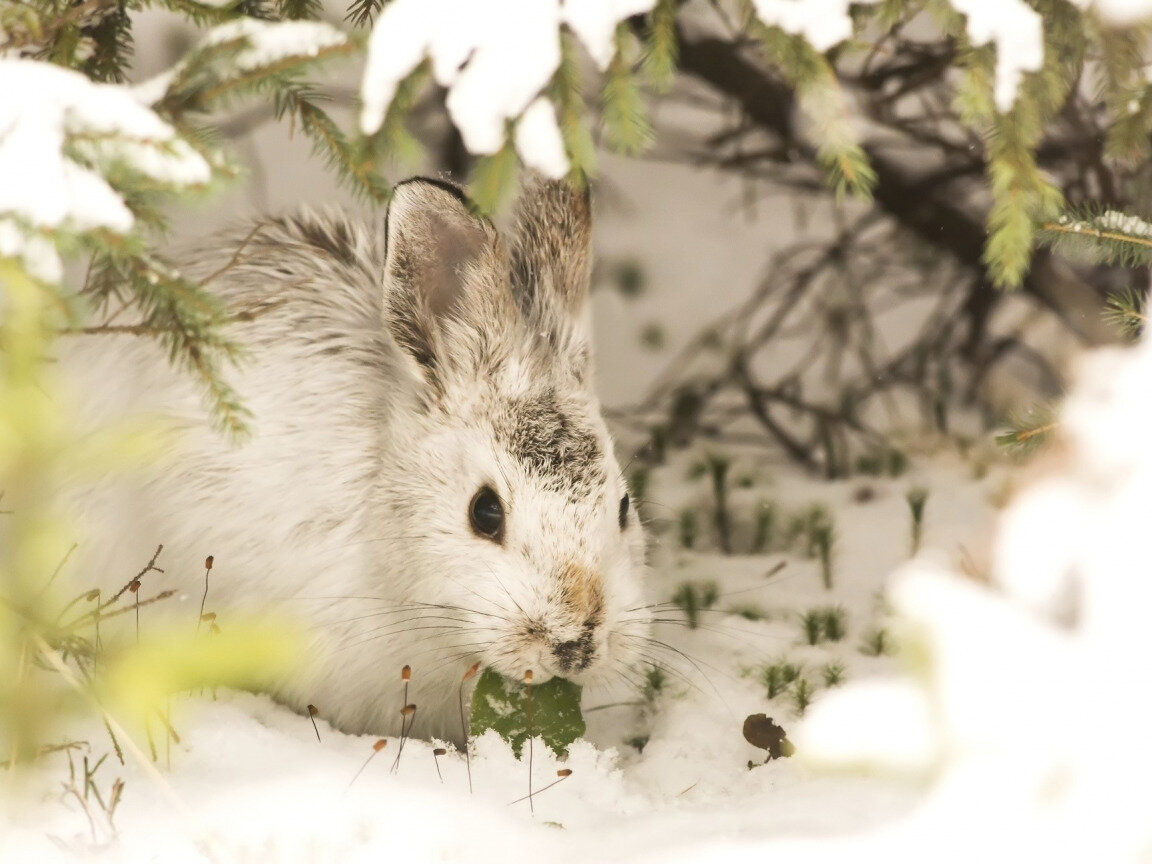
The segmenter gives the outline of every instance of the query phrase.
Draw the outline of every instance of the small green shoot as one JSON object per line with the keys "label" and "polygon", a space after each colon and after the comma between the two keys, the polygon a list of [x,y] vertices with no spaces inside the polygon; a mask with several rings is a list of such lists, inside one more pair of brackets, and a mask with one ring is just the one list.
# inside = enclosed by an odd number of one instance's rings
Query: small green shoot
{"label": "small green shoot", "polygon": [[692,462],[686,473],[686,479],[691,482],[697,481],[707,475],[709,469],[707,462],[703,461]]}
{"label": "small green shoot", "polygon": [[629,480],[629,489],[634,504],[638,507],[645,498],[647,491],[650,478],[650,471],[647,465],[636,465],[632,470]]}
{"label": "small green shoot", "polygon": [[855,460],[855,469],[856,473],[868,476],[877,477],[883,473],[883,461],[882,456],[878,453],[873,452],[858,455]]}
{"label": "small green shoot", "polygon": [[666,335],[663,326],[657,322],[649,322],[643,326],[640,332],[640,342],[647,349],[651,351],[661,351],[666,345]]}
{"label": "small green shoot", "polygon": [[791,516],[786,533],[786,540],[789,546],[795,549],[799,546],[799,552],[809,558],[817,558],[820,554],[820,543],[826,540],[830,548],[833,535],[833,520],[827,508],[820,504],[814,504]]}
{"label": "small green shoot", "polygon": [[907,457],[903,452],[894,448],[880,449],[857,455],[854,466],[857,474],[874,477],[879,477],[885,475],[895,478],[901,476],[907,469]]}
{"label": "small green shoot", "polygon": [[642,295],[645,289],[645,272],[638,261],[629,260],[617,262],[611,269],[610,275],[617,291],[623,298],[634,299]]}
{"label": "small green shoot", "polygon": [[768,614],[761,608],[752,604],[748,604],[739,607],[735,607],[730,610],[731,614],[737,615],[749,621],[762,621],[768,619]]}
{"label": "small green shoot", "polygon": [[821,669],[822,676],[825,686],[829,688],[837,686],[843,682],[845,673],[844,665],[836,662],[830,662]]}
{"label": "small green shoot", "polygon": [[823,632],[826,639],[833,642],[841,641],[846,634],[847,624],[847,613],[844,607],[826,607],[823,611]]}
{"label": "small green shoot", "polygon": [[811,702],[813,694],[813,688],[805,678],[799,678],[792,688],[792,694],[794,707],[798,716],[803,716]]}
{"label": "small green shoot", "polygon": [[817,645],[825,641],[841,641],[846,634],[847,622],[847,611],[842,607],[822,607],[810,610],[801,617],[801,624],[806,644]]}
{"label": "small green shoot", "polygon": [[696,513],[692,508],[686,508],[680,513],[679,520],[679,536],[682,547],[688,549],[694,548],[698,534],[698,521]]}
{"label": "small green shoot", "polygon": [[707,462],[708,472],[711,477],[714,500],[714,524],[721,551],[725,554],[732,554],[731,519],[728,500],[728,477],[730,466],[730,460],[726,457],[714,454],[709,456]]}
{"label": "small green shoot", "polygon": [[758,554],[766,552],[772,544],[777,515],[774,503],[767,500],[760,500],[756,507],[754,523],[754,532],[751,547],[751,553]]}
{"label": "small green shoot", "polygon": [[878,657],[890,654],[893,648],[888,631],[884,628],[874,628],[866,633],[859,649],[862,654]]}
{"label": "small green shoot", "polygon": [[811,610],[801,616],[801,623],[804,634],[805,640],[808,645],[817,645],[822,641],[823,635],[823,617],[820,610]]}
{"label": "small green shoot", "polygon": [[834,542],[834,528],[830,519],[816,523],[812,528],[812,541],[815,546],[820,561],[822,582],[826,590],[831,590],[833,586],[832,554]]}
{"label": "small green shoot", "polygon": [[689,629],[698,629],[700,613],[713,607],[719,598],[719,592],[716,583],[712,581],[698,583],[686,582],[681,584],[671,599],[683,612],[686,618]]}
{"label": "small green shoot", "polygon": [[889,449],[886,455],[887,470],[890,477],[896,478],[901,476],[906,472],[908,465],[908,458],[904,452],[896,449]]}
{"label": "small green shoot", "polygon": [[652,664],[645,673],[645,681],[642,693],[644,700],[651,705],[663,691],[668,681],[667,675],[663,669]]}
{"label": "small green shoot", "polygon": [[646,735],[638,735],[625,740],[625,743],[638,751],[641,755],[650,739],[650,736]]}
{"label": "small green shoot", "polygon": [[928,490],[923,487],[914,487],[907,492],[906,497],[911,513],[911,546],[912,556],[918,553],[921,544],[925,506],[929,496]]}
{"label": "small green shoot", "polygon": [[767,691],[767,698],[772,699],[786,691],[791,684],[799,677],[800,673],[799,667],[785,660],[779,660],[761,668],[760,678]]}

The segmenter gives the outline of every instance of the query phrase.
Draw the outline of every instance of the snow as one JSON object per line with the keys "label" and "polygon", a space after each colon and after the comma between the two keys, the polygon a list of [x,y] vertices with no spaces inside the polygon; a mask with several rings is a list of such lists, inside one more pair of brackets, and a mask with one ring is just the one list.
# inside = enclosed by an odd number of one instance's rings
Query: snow
{"label": "snow", "polygon": [[36,233],[27,232],[16,222],[9,218],[0,218],[0,257],[17,259],[27,274],[46,283],[56,283],[62,278],[63,266],[55,245],[47,238]]}
{"label": "snow", "polygon": [[[997,52],[993,97],[1000,111],[1005,112],[1011,109],[1024,72],[1040,70],[1043,63],[1043,33],[1041,15],[1022,0],[950,0],[952,7],[966,17],[966,30],[974,45],[995,44]],[[823,52],[850,38],[853,31],[849,0],[752,0],[758,16],[766,24],[777,26],[789,33],[802,36],[817,50]]]}
{"label": "snow", "polygon": [[851,37],[852,27],[848,0],[807,0],[803,3],[792,0],[753,0],[757,15],[764,24],[776,26],[788,33],[804,37],[813,47],[822,52]]}
{"label": "snow", "polygon": [[[31,274],[48,282],[60,279],[62,264],[44,230],[60,229],[79,232],[102,229],[124,236],[134,228],[134,217],[121,195],[105,177],[105,173],[121,166],[170,186],[185,187],[207,184],[212,170],[205,158],[147,106],[160,100],[179,68],[170,70],[136,87],[92,83],[85,76],[49,63],[0,58],[0,178],[0,255],[19,258]],[[242,20],[216,27],[206,35],[203,45],[216,45],[243,37],[245,44],[232,61],[243,72],[290,58],[313,57],[326,49],[345,44],[347,39],[338,29],[323,23]],[[537,128],[535,138],[547,136]]]}
{"label": "snow", "polygon": [[1039,70],[1043,66],[1044,52],[1042,21],[1040,14],[1021,0],[950,0],[952,7],[967,17],[966,28],[971,41],[978,46],[992,42],[996,47],[996,64],[994,82],[994,99],[999,110],[1004,113],[1011,109],[1024,72]]}
{"label": "snow", "polygon": [[[682,549],[663,515],[708,498],[708,481],[690,470],[705,451],[681,452],[651,476],[647,502],[656,537],[650,594],[662,601],[685,581],[717,580],[722,600],[698,630],[663,625],[657,636],[669,644],[670,683],[651,704],[619,706],[620,694],[592,691],[584,696],[589,735],[560,763],[537,740],[533,763],[534,808],[525,801],[529,766],[492,734],[474,742],[471,795],[463,758],[451,749],[437,761],[426,741],[408,741],[395,773],[396,737],[363,768],[375,738],[342,735],[321,722],[319,743],[307,719],[250,693],[174,699],[175,724],[182,737],[158,772],[106,763],[98,780],[104,789],[119,775],[128,781],[112,832],[97,809],[91,829],[75,801],[59,792],[68,767],[62,754],[45,758],[30,795],[0,816],[0,860],[219,860],[426,860],[498,862],[515,848],[519,857],[555,861],[829,861],[849,853],[864,860],[1142,860],[1152,843],[1146,808],[1152,797],[1152,705],[1143,688],[1152,638],[1145,619],[1152,602],[1143,537],[1152,503],[1152,408],[1144,397],[1152,383],[1152,345],[1101,351],[1086,360],[1062,418],[1064,440],[1056,459],[1024,488],[989,542],[998,490],[1015,477],[1004,464],[976,472],[967,456],[944,449],[915,458],[909,475],[894,479],[812,480],[749,451],[733,454],[731,505],[735,514],[766,498],[794,513],[819,500],[836,522],[835,585],[823,588],[817,562],[790,551],[724,556],[709,548]],[[797,663],[815,687],[814,703],[803,719],[791,697],[767,698],[756,669],[781,657]],[[797,746],[796,756],[749,768],[764,756],[739,735],[743,716],[760,711],[775,718]],[[829,604],[847,610],[848,638],[813,646],[800,639],[799,614]],[[910,559],[906,491],[928,488],[923,552]],[[899,659],[866,656],[857,649],[867,631],[887,625],[906,649]],[[957,551],[988,548],[992,564],[987,580],[956,572]],[[819,671],[834,660],[846,667],[846,683],[825,688]],[[96,723],[71,733],[90,742],[94,758],[108,746]],[[545,791],[564,766],[572,775]],[[626,742],[646,734],[642,753]],[[757,621],[738,613],[756,606]]]}
{"label": "snow", "polygon": [[[376,739],[341,735],[320,721],[320,743],[307,720],[257,695],[176,699],[176,724],[183,738],[160,771],[106,763],[97,779],[104,790],[117,775],[128,782],[113,832],[97,810],[93,833],[77,803],[59,792],[68,767],[63,756],[48,757],[24,801],[0,801],[0,861],[102,860],[382,860],[506,861],[511,848],[524,860],[797,861],[844,859],[1139,860],[1152,843],[1147,819],[1152,761],[1147,735],[1152,711],[1142,691],[1152,638],[1145,620],[1151,601],[1143,537],[1152,502],[1151,346],[1099,352],[1087,361],[1063,415],[1064,445],[999,520],[988,586],[953,571],[958,548],[984,549],[1005,470],[976,478],[967,459],[944,450],[916,458],[909,478],[817,483],[750,453],[739,456],[755,485],[733,492],[733,507],[746,509],[762,496],[795,510],[816,499],[829,504],[837,524],[837,585],[825,592],[813,561],[785,554],[727,556],[679,549],[672,532],[659,536],[650,595],[665,600],[684,579],[717,579],[727,608],[746,602],[764,608],[765,621],[716,614],[698,631],[666,626],[660,636],[694,660],[677,662],[671,688],[651,707],[589,710],[590,743],[575,745],[567,763],[573,775],[535,798],[535,815],[515,800],[526,793],[527,765],[492,736],[475,742],[472,795],[460,755],[440,756],[441,784],[429,743],[411,740],[394,775],[395,737],[351,785]],[[45,64],[0,60],[0,163],[0,201],[6,195],[40,219],[122,220],[105,181],[59,154],[63,136],[76,128],[131,136],[120,152],[178,160],[151,165],[156,172],[197,171],[194,154],[176,155],[170,129],[138,104],[163,89],[102,88]],[[847,684],[818,691],[803,722],[787,698],[769,699],[750,673],[757,665],[787,655],[813,676],[830,660],[845,663]],[[518,114],[494,98],[486,109],[503,121],[519,115],[515,144],[523,159],[546,173],[561,173],[554,112],[533,90]],[[696,452],[680,456],[653,476],[649,518],[658,523],[704,494],[686,476]],[[23,256],[42,278],[59,279],[59,261],[50,241],[10,218],[0,204],[0,254]],[[798,747],[797,757],[747,769],[764,756],[739,737],[742,716],[762,710],[778,719]],[[418,61],[426,52],[454,82],[478,32],[449,26],[424,42],[392,45]],[[800,645],[796,617],[816,605],[843,605],[851,622],[847,641],[819,646]],[[898,661],[862,656],[856,646],[868,627],[889,624],[889,605],[908,653]],[[928,487],[925,552],[908,563],[906,489]],[[1031,24],[1014,34],[987,25],[988,9],[969,2],[969,31],[996,42],[1003,65],[1012,39],[1031,40]],[[533,783],[538,790],[556,778],[558,763],[537,744]],[[72,730],[97,756],[108,748],[99,724]],[[44,200],[32,200],[22,182],[26,171],[47,172]],[[807,38],[831,40],[841,25],[826,9],[825,26]],[[5,132],[28,125],[39,132],[39,147]],[[625,742],[634,732],[651,736],[641,754]],[[782,558],[789,566],[770,580],[763,573]],[[589,709],[609,702],[602,694],[589,694]],[[307,51],[308,39],[275,41]]]}
{"label": "snow", "polygon": [[201,43],[202,47],[222,44],[239,39],[245,39],[245,47],[229,60],[239,70],[246,71],[267,66],[286,59],[315,57],[325,50],[346,44],[347,38],[339,29],[322,22],[296,21],[271,22],[245,18],[219,25],[208,31]]}
{"label": "snow", "polygon": [[632,16],[649,12],[655,5],[655,0],[565,0],[563,10],[563,20],[580,39],[601,71],[607,68],[615,53],[615,33],[618,23]]}
{"label": "snow", "polygon": [[515,137],[515,146],[524,164],[554,178],[561,178],[567,173],[568,163],[554,108],[550,101],[540,96],[525,110],[516,128]]}
{"label": "snow", "polygon": [[171,185],[186,186],[207,183],[211,172],[203,157],[180,139],[169,125],[135,99],[128,88],[93,83],[81,74],[50,64],[26,60],[0,59],[0,145],[0,225],[0,247],[5,254],[22,256],[38,276],[58,278],[60,263],[29,230],[62,228],[79,231],[101,228],[123,235],[132,229],[134,218],[121,197],[99,171],[76,161],[64,152],[68,142],[100,168],[123,162],[149,177]]}
{"label": "snow", "polygon": [[469,150],[476,153],[495,153],[504,143],[506,122],[521,115],[548,82],[559,64],[561,10],[557,0],[493,0],[484,4],[460,0],[396,0],[381,11],[370,38],[361,95],[363,102],[361,129],[370,135],[380,126],[400,82],[428,55],[436,81],[448,88],[447,107]]}
{"label": "snow", "polygon": [[[347,36],[336,28],[323,22],[293,21],[275,22],[244,18],[213,27],[201,39],[197,50],[243,39],[243,47],[228,59],[237,72],[249,71],[287,60],[318,57],[324,51],[346,45],[348,41]],[[131,91],[139,102],[146,105],[154,105],[164,97],[171,83],[186,66],[185,60],[131,87]]]}
{"label": "snow", "polygon": [[468,0],[395,0],[382,10],[371,34],[361,92],[363,104],[360,121],[362,131],[370,135],[380,127],[400,83],[427,56],[436,81],[448,89],[447,108],[469,151],[480,154],[494,153],[504,144],[506,123],[518,119],[529,128],[516,137],[517,148],[525,162],[555,177],[566,172],[567,166],[553,116],[546,115],[539,95],[560,64],[560,25],[569,25],[603,69],[613,57],[615,28],[622,19],[651,9],[655,0],[557,0],[488,0],[482,4]]}
{"label": "snow", "polygon": [[1152,238],[1152,224],[1136,216],[1113,210],[1107,210],[1089,220],[1077,220],[1065,215],[1060,217],[1059,222],[1078,232],[1116,231],[1133,236]]}
{"label": "snow", "polygon": [[[1152,796],[1152,750],[1146,731],[1152,721],[1152,705],[1142,684],[1152,643],[1145,616],[1152,603],[1152,585],[1147,578],[1146,519],[1152,508],[1152,456],[1147,445],[1152,428],[1152,409],[1144,395],[1152,384],[1152,343],[1134,349],[1101,351],[1087,361],[1063,414],[1066,453],[1055,475],[1038,481],[1020,497],[1003,525],[991,589],[935,567],[912,567],[899,578],[892,592],[893,603],[919,635],[916,643],[926,663],[919,685],[936,710],[925,732],[933,735],[945,763],[936,790],[907,826],[926,831],[943,822],[985,826],[962,845],[964,854],[1006,857],[1005,848],[1029,849],[1029,860],[1144,860],[1152,846],[1152,831],[1143,815]],[[866,705],[876,719],[907,722],[906,699],[893,699],[874,684],[850,686],[815,712],[808,745],[819,752],[823,737],[834,754],[858,724],[859,710]],[[987,827],[989,818],[1001,821],[995,833]],[[894,762],[903,757],[899,747],[893,748]]]}
{"label": "snow", "polygon": [[[765,754],[742,740],[743,717],[764,711],[797,736],[801,729],[790,696],[767,699],[755,669],[786,654],[816,685],[816,704],[836,694],[819,683],[819,669],[832,660],[844,664],[848,681],[894,668],[892,658],[863,656],[856,648],[864,633],[887,616],[877,597],[889,572],[908,557],[907,487],[931,486],[925,540],[946,550],[962,542],[978,548],[990,527],[989,493],[1002,480],[995,472],[978,480],[963,459],[944,453],[906,478],[826,483],[804,477],[788,466],[768,466],[756,451],[734,455],[733,476],[752,476],[753,486],[732,489],[732,507],[741,514],[766,495],[790,512],[822,500],[836,513],[838,582],[831,593],[822,587],[817,562],[789,553],[722,555],[708,547],[684,551],[669,532],[658,533],[661,514],[707,498],[707,480],[689,479],[702,450],[683,453],[652,476],[646,498],[662,503],[645,512],[658,531],[650,596],[663,601],[684,581],[718,580],[723,594],[719,612],[706,614],[700,630],[663,624],[657,636],[691,659],[665,651],[670,683],[651,707],[605,705],[637,699],[631,692],[592,691],[585,695],[590,742],[575,745],[566,764],[556,762],[538,740],[534,750],[534,788],[553,782],[561,765],[573,775],[534,798],[534,815],[520,798],[527,793],[527,764],[493,736],[477,741],[471,765],[475,794],[469,794],[465,762],[453,751],[439,758],[440,782],[429,743],[408,741],[397,773],[389,773],[399,744],[394,736],[350,787],[376,739],[338,734],[321,721],[319,743],[308,720],[260,696],[221,693],[219,699],[180,697],[173,702],[181,743],[172,745],[170,770],[160,758],[160,774],[179,807],[157,792],[155,782],[135,764],[102,767],[101,790],[121,775],[128,781],[113,837],[97,816],[97,842],[74,800],[59,796],[59,781],[67,775],[66,758],[51,756],[36,781],[45,801],[0,828],[0,860],[82,860],[94,852],[107,861],[183,860],[206,848],[219,860],[375,860],[387,855],[405,859],[486,862],[545,855],[559,864],[592,860],[669,860],[709,855],[735,838],[780,844],[792,836],[829,838],[897,818],[916,801],[920,787],[897,776],[830,775],[795,757],[760,766]],[[799,613],[826,604],[848,609],[848,637],[840,643],[801,645]],[[102,753],[107,739],[98,725],[73,731]],[[758,606],[765,619],[748,621],[731,610]],[[912,722],[885,728],[890,736],[921,728]],[[642,753],[626,742],[638,734],[649,736]],[[864,485],[874,494],[865,504],[855,498]],[[924,738],[908,764],[923,762]],[[777,576],[764,576],[782,559],[788,564]],[[65,840],[62,851],[48,835]],[[857,740],[875,723],[858,728]]]}
{"label": "snow", "polygon": [[[566,24],[580,39],[597,65],[605,70],[615,53],[615,29],[625,18],[651,10],[655,0],[395,0],[382,9],[370,36],[361,92],[360,130],[370,135],[380,128],[401,82],[428,58],[436,81],[448,90],[447,109],[469,152],[492,155],[504,144],[507,123],[518,120],[531,128],[515,137],[521,159],[555,177],[565,173],[566,163],[553,118],[544,115],[541,93],[558,67],[560,56],[559,28]],[[1024,72],[1040,70],[1043,62],[1042,18],[1022,0],[952,0],[953,8],[965,15],[968,35],[977,46],[991,42],[998,48],[993,95],[1001,112],[1011,108]],[[763,22],[804,38],[823,52],[853,36],[849,0],[752,0],[757,15]]]}

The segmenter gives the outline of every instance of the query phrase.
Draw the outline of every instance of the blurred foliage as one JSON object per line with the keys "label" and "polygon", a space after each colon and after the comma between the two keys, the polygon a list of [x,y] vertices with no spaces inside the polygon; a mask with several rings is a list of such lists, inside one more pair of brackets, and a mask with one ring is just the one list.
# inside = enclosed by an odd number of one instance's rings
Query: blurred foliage
{"label": "blurred foliage", "polygon": [[55,384],[47,357],[64,318],[54,287],[32,279],[10,260],[0,261],[0,388],[0,504],[0,751],[9,766],[27,762],[41,752],[66,717],[89,712],[154,720],[169,695],[205,686],[255,687],[272,683],[298,657],[287,627],[230,622],[227,630],[193,641],[191,625],[183,635],[168,634],[138,645],[127,637],[131,629],[120,627],[118,641],[106,621],[168,597],[164,593],[141,599],[141,578],[126,578],[124,588],[110,598],[95,589],[76,591],[67,572],[75,547],[55,499],[56,483],[63,476],[130,464],[132,457],[156,453],[165,439],[139,430],[129,435],[122,429],[86,442],[76,441],[63,393]]}

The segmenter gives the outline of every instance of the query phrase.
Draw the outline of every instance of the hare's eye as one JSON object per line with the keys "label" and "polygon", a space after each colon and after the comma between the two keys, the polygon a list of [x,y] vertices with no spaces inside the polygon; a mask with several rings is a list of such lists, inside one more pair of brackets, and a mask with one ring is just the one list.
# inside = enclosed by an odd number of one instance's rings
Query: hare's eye
{"label": "hare's eye", "polygon": [[628,494],[625,494],[621,499],[619,505],[619,525],[621,530],[625,529],[627,522],[627,518],[629,510],[630,499]]}
{"label": "hare's eye", "polygon": [[477,492],[470,503],[469,514],[472,528],[479,535],[499,543],[503,541],[504,527],[504,508],[496,492],[486,485]]}

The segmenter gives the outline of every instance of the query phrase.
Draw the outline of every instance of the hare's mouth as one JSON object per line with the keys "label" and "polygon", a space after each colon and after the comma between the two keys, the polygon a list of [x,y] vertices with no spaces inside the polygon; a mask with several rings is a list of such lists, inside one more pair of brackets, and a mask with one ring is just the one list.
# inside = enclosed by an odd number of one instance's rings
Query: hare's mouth
{"label": "hare's mouth", "polygon": [[494,655],[489,664],[507,677],[519,678],[531,670],[535,682],[540,683],[554,676],[576,682],[595,674],[609,653],[600,628],[593,622],[588,622],[577,628],[570,627],[554,630],[541,626],[530,627],[515,641],[494,644]]}

